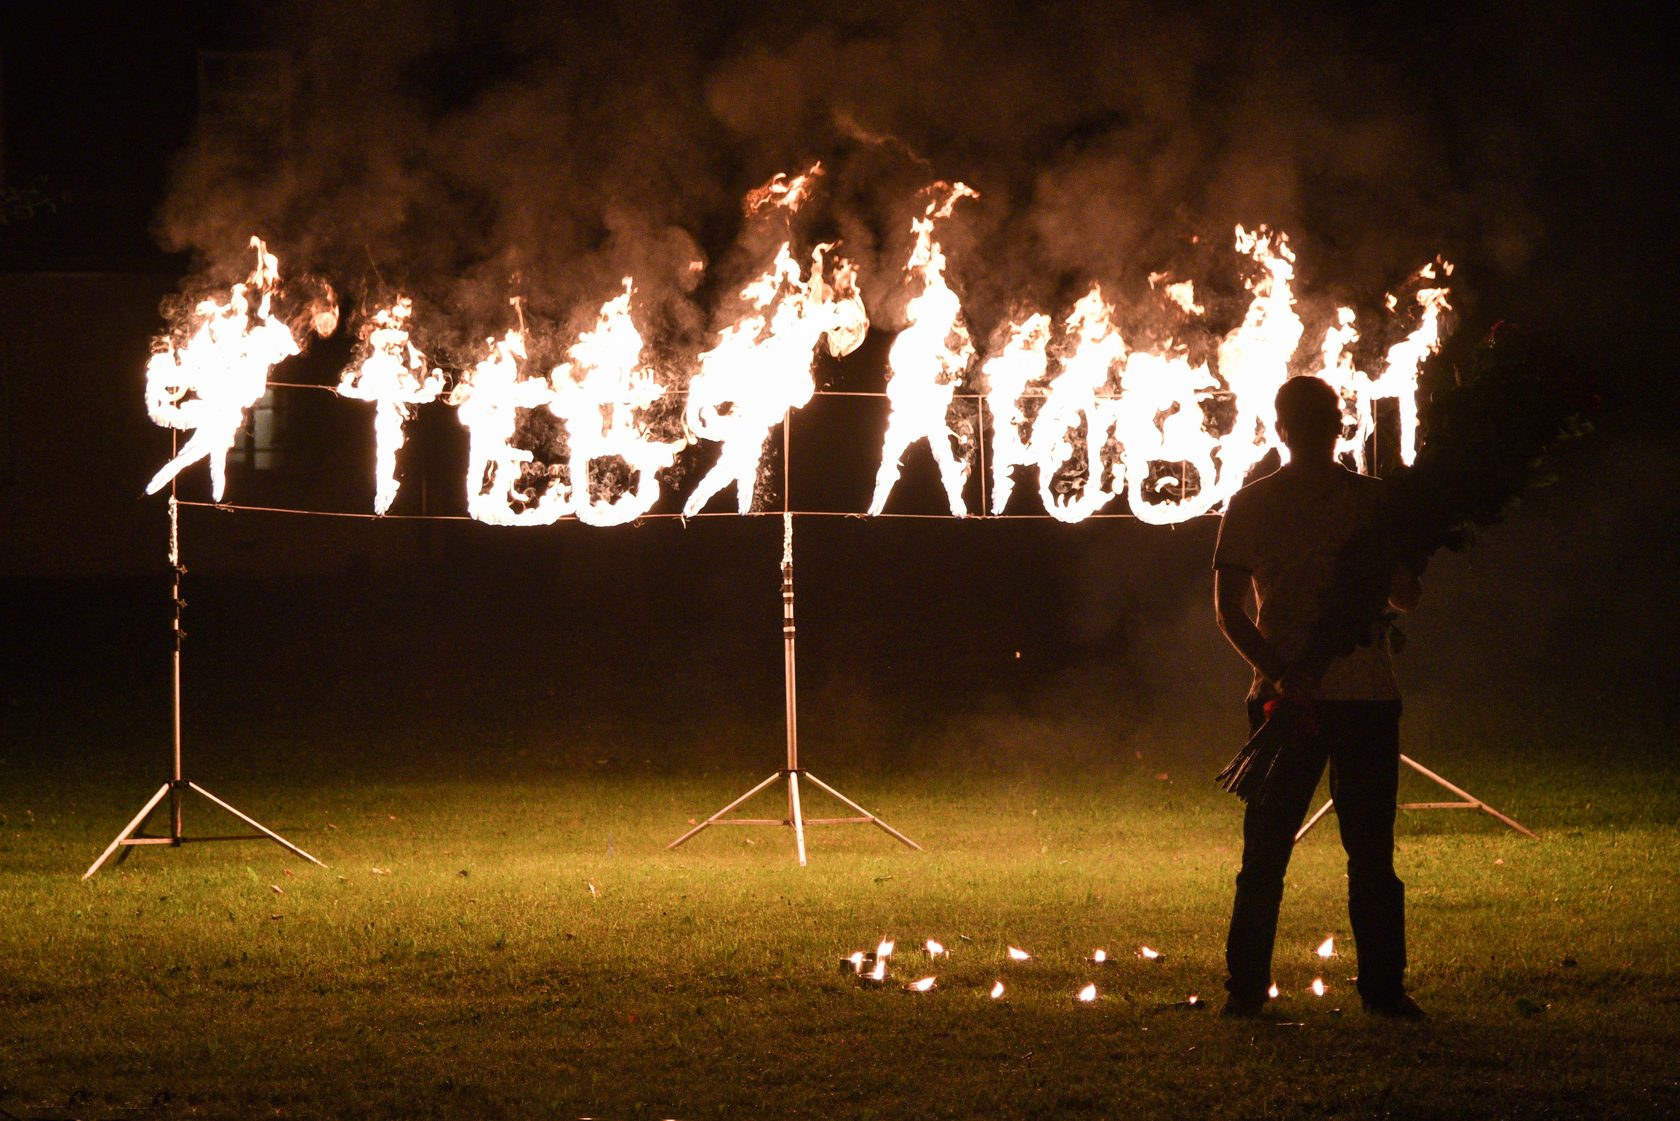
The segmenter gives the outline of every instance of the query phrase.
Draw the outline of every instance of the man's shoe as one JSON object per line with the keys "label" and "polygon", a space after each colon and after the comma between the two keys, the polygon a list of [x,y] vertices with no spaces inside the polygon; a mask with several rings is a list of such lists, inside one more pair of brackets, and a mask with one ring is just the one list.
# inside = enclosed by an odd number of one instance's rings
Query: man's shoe
{"label": "man's shoe", "polygon": [[1389,1019],[1400,1021],[1420,1022],[1429,1020],[1428,1014],[1408,995],[1402,994],[1395,997],[1363,1001],[1365,1013]]}
{"label": "man's shoe", "polygon": [[1221,1017],[1237,1019],[1252,1019],[1260,1017],[1265,1009],[1267,1001],[1264,997],[1256,999],[1236,996],[1228,997],[1221,1010]]}

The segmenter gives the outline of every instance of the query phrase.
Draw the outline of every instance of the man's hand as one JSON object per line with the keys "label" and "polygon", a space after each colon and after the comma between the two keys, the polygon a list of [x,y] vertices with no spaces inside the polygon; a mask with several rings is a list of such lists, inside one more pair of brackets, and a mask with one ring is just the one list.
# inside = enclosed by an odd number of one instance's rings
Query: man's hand
{"label": "man's hand", "polygon": [[1392,575],[1388,597],[1388,604],[1394,611],[1407,612],[1416,608],[1421,599],[1422,591],[1421,581],[1417,573],[1403,566],[1398,566]]}
{"label": "man's hand", "polygon": [[1317,701],[1319,693],[1319,683],[1318,679],[1301,671],[1292,669],[1285,672],[1279,677],[1272,679],[1272,683],[1282,699],[1294,705],[1309,708]]}

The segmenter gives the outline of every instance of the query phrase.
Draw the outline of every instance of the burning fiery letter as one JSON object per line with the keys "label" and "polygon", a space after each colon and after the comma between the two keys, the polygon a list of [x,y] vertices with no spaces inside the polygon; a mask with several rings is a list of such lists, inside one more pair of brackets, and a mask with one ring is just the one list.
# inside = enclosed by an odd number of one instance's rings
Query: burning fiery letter
{"label": "burning fiery letter", "polygon": [[483,523],[502,525],[539,525],[552,523],[568,511],[569,494],[553,477],[553,469],[533,469],[549,475],[549,482],[540,489],[519,486],[534,458],[530,452],[512,446],[520,408],[533,409],[549,404],[553,395],[546,379],[525,377],[521,368],[526,356],[523,330],[508,331],[501,340],[487,339],[490,354],[464,375],[448,396],[449,403],[458,407],[457,418],[470,433],[466,495],[469,514]]}
{"label": "burning fiery letter", "polygon": [[[642,363],[643,341],[630,316],[633,278],[624,277],[622,294],[604,304],[595,328],[583,334],[568,352],[569,361],[551,371],[555,395],[548,407],[565,421],[569,444],[569,470],[575,511],[579,520],[597,526],[626,524],[646,513],[660,497],[657,472],[669,467],[685,441],[651,439],[646,410],[665,393],[652,370]],[[604,473],[612,471],[614,459],[628,471],[628,478],[616,479]],[[603,478],[595,478],[600,463]]]}
{"label": "burning fiery letter", "polygon": [[962,495],[968,465],[955,457],[948,415],[957,384],[976,353],[956,294],[945,281],[945,253],[933,236],[934,223],[949,216],[956,202],[965,197],[978,198],[978,193],[960,182],[951,185],[936,184],[924,215],[911,223],[916,240],[904,272],[922,288],[906,305],[907,324],[895,340],[888,355],[889,375],[886,388],[891,410],[869,515],[880,515],[899,474],[901,456],[917,441],[925,439],[937,465],[952,516],[966,516]]}
{"label": "burning fiery letter", "polygon": [[1010,325],[1003,346],[983,364],[981,377],[986,387],[986,400],[992,414],[992,491],[991,512],[997,516],[1003,513],[1013,491],[1015,467],[1031,466],[1034,461],[1029,451],[1028,424],[1022,405],[1028,385],[1045,377],[1051,320],[1048,315],[1036,313]]}
{"label": "burning fiery letter", "polygon": [[393,306],[376,311],[362,331],[366,355],[357,367],[344,371],[338,389],[340,395],[373,402],[375,409],[376,461],[375,514],[387,513],[398,491],[396,458],[405,441],[404,423],[413,415],[413,406],[437,399],[443,387],[443,374],[438,370],[427,372],[425,356],[411,343],[408,324],[413,311],[412,301],[400,296]]}
{"label": "burning fiery letter", "polygon": [[[256,254],[256,266],[245,283],[233,285],[226,304],[207,298],[193,309],[194,324],[188,343],[177,348],[167,336],[147,365],[147,402],[149,418],[163,427],[195,431],[173,458],[147,483],[147,494],[158,492],[186,467],[202,459],[208,460],[214,500],[221,501],[225,490],[225,461],[249,410],[266,393],[268,373],[282,360],[300,352],[291,330],[271,313],[272,295],[279,281],[278,260],[256,236],[249,244]],[[258,299],[254,311],[250,303],[253,292]]]}

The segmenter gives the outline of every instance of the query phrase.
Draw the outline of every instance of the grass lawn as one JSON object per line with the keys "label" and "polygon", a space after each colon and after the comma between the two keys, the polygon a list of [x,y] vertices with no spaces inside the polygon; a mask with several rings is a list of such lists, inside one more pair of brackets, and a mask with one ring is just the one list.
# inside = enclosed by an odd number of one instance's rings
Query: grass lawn
{"label": "grass lawn", "polygon": [[[1399,863],[1409,889],[1413,991],[1435,1018],[1422,1027],[1374,1022],[1359,1012],[1334,819],[1304,841],[1292,867],[1275,968],[1288,1024],[1231,1023],[1217,1017],[1224,921],[1237,852],[1238,804],[1212,787],[1213,755],[1151,739],[1077,769],[1044,765],[857,767],[812,760],[812,769],[928,846],[914,854],[870,827],[819,829],[800,870],[786,829],[711,829],[674,854],[664,844],[770,769],[775,729],[752,734],[770,758],[683,771],[629,763],[542,764],[516,751],[485,767],[357,766],[304,741],[229,746],[199,780],[325,859],[323,871],[262,842],[145,849],[84,883],[78,875],[156,784],[148,760],[27,765],[13,752],[0,780],[0,1117],[1052,1117],[1665,1117],[1679,1114],[1680,918],[1680,795],[1662,727],[1589,744],[1577,733],[1450,732],[1423,714],[1409,728],[1408,750],[1543,833],[1536,843],[1469,812],[1405,815]],[[894,979],[938,975],[935,991],[866,990],[837,972],[839,957],[895,936]],[[188,831],[223,832],[218,810],[189,802]],[[950,759],[1002,726],[979,720],[943,752]],[[929,965],[914,952],[929,937],[952,947],[949,960]],[[1342,956],[1320,963],[1314,948],[1335,933]],[[623,730],[617,745],[627,760],[647,731]],[[1117,959],[1099,970],[1083,960],[1098,946]],[[1090,980],[1101,995],[1089,1006],[1072,998]],[[1008,944],[1031,951],[1030,962],[1006,962]]]}

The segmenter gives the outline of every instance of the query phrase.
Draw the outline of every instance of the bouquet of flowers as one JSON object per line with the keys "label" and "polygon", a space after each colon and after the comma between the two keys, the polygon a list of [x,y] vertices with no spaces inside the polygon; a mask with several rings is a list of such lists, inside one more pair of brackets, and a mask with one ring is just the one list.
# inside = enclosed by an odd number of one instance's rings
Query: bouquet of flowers
{"label": "bouquet of flowers", "polygon": [[[1555,481],[1546,461],[1559,442],[1591,431],[1588,418],[1597,400],[1554,351],[1501,322],[1475,351],[1467,368],[1451,370],[1453,382],[1433,394],[1421,411],[1427,437],[1413,464],[1390,474],[1378,512],[1352,536],[1339,555],[1324,609],[1299,669],[1317,678],[1336,659],[1379,638],[1393,618],[1387,602],[1392,576],[1399,567],[1421,574],[1436,549],[1465,549],[1476,530],[1499,523],[1523,491]],[[1314,730],[1311,711],[1275,700],[1267,705],[1267,719],[1217,777],[1222,787],[1246,801],[1262,791],[1281,750]]]}

